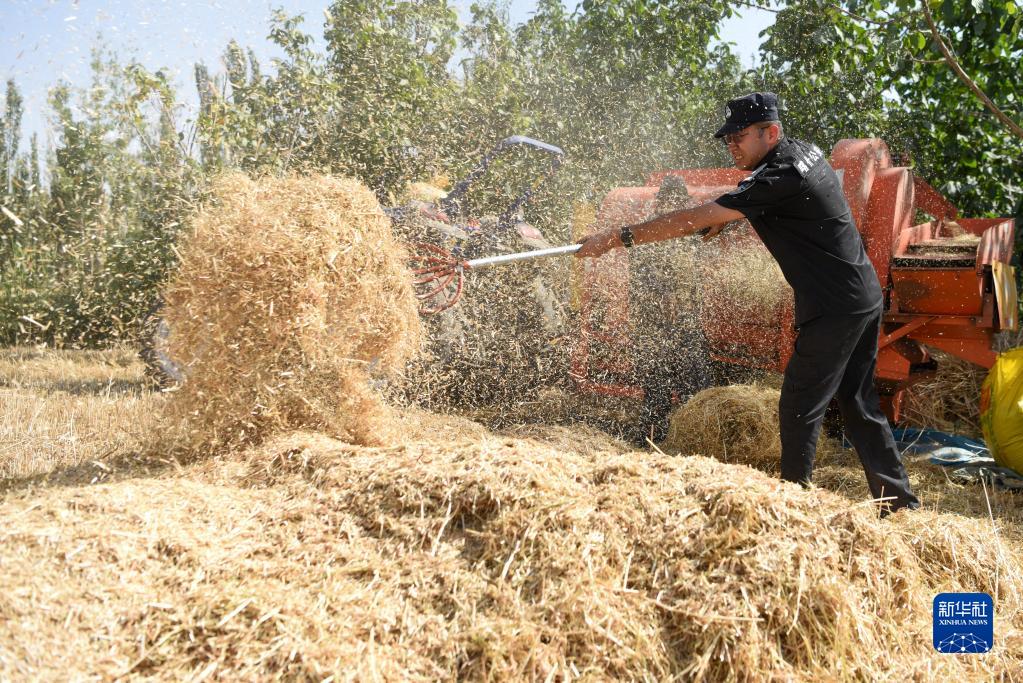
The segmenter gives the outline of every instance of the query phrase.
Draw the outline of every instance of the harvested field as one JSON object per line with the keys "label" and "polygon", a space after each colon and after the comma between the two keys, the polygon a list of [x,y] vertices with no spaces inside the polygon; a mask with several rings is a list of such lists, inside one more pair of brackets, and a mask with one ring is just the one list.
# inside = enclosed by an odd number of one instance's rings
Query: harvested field
{"label": "harvested field", "polygon": [[[927,511],[877,521],[866,502],[862,474],[853,454],[842,452],[817,475],[820,488],[806,492],[744,465],[633,450],[597,430],[575,424],[523,426],[497,433],[463,418],[410,411],[401,415],[403,440],[379,447],[357,446],[313,432],[285,433],[247,450],[226,452],[183,466],[156,458],[136,462],[110,461],[98,479],[8,480],[0,511],[5,521],[0,607],[0,679],[102,678],[323,679],[433,680],[443,678],[502,680],[579,678],[734,680],[792,679],[1015,680],[1023,663],[1021,503],[1006,494],[991,494],[996,534],[981,489],[948,484],[940,470],[912,461],[908,468]],[[969,659],[935,654],[930,644],[930,602],[936,593],[959,589],[997,595],[996,650]],[[84,354],[77,363],[85,377],[124,376],[123,367]],[[74,354],[54,365],[63,377],[73,377]],[[111,422],[132,419],[113,404]]]}
{"label": "harvested field", "polygon": [[107,352],[59,352],[28,348],[0,350],[0,481],[26,477],[138,451],[144,447],[156,422],[155,407],[160,401],[147,389],[142,373],[136,350],[126,349]]}

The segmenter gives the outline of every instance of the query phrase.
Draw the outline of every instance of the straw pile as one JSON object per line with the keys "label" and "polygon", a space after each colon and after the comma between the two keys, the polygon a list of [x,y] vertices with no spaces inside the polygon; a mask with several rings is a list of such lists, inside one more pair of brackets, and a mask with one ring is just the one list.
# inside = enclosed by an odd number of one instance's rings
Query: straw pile
{"label": "straw pile", "polygon": [[[778,412],[779,389],[758,384],[745,384],[709,388],[698,393],[674,411],[670,418],[668,435],[660,448],[669,453],[705,455],[721,461],[746,465],[770,473],[779,472],[781,449]],[[840,445],[825,435],[822,429],[817,448],[818,463],[822,463],[841,450]]]}
{"label": "straw pile", "polygon": [[[958,516],[964,521],[984,523],[1014,548],[1023,547],[1023,501],[1016,492],[979,482],[968,483],[951,478],[952,469],[928,463],[928,455],[903,454],[903,458],[912,488],[927,509]],[[854,500],[861,500],[870,496],[862,468],[856,458],[834,458],[814,470],[814,485]],[[967,563],[969,554],[951,545],[946,551],[955,552],[958,556],[951,566]]]}
{"label": "straw pile", "polygon": [[981,387],[987,374],[986,369],[947,353],[936,350],[933,354],[938,363],[938,370],[935,376],[912,386],[907,390],[902,415],[903,421],[908,425],[923,428],[930,428],[982,439],[979,402]]}
{"label": "straw pile", "polygon": [[[597,433],[538,428],[528,437],[484,433],[463,438],[437,421],[428,425],[435,436],[395,448],[357,447],[313,433],[279,437],[232,460],[208,461],[169,478],[134,479],[92,487],[31,491],[10,496],[0,506],[5,521],[5,570],[0,579],[0,678],[130,677],[251,679],[512,680],[594,679],[732,681],[775,680],[990,680],[1015,675],[1023,658],[1020,559],[983,524],[931,512],[878,520],[869,508],[822,490],[805,491],[750,469],[703,458],[631,453]],[[930,644],[931,601],[938,591],[987,591],[997,596],[997,650],[980,658],[937,655]]]}
{"label": "straw pile", "polygon": [[420,322],[405,259],[373,194],[356,181],[319,176],[253,181],[238,173],[220,178],[213,188],[213,202],[195,217],[192,230],[180,247],[180,265],[165,293],[166,317],[171,330],[170,355],[183,365],[188,379],[172,395],[167,410],[172,424],[179,424],[186,445],[193,450],[258,442],[269,434],[288,428],[312,428],[356,443],[379,443],[387,429],[386,409],[370,387],[371,376],[384,376],[402,367],[420,346]]}

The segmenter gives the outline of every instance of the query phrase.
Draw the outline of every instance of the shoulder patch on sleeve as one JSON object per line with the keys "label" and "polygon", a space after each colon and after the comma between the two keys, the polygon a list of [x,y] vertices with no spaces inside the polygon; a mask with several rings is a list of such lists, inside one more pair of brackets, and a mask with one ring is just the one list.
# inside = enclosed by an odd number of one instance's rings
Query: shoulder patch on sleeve
{"label": "shoulder patch on sleeve", "polygon": [[795,150],[793,154],[793,165],[796,170],[801,176],[805,177],[811,169],[821,162],[824,158],[822,151],[814,145],[809,145],[804,148]]}

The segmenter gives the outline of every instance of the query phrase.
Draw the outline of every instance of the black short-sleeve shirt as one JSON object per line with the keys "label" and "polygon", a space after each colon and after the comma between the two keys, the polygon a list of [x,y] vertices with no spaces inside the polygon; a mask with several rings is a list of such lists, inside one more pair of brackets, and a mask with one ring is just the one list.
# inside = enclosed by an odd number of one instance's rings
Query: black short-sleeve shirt
{"label": "black short-sleeve shirt", "polygon": [[757,168],[732,191],[716,199],[717,204],[744,214],[779,265],[795,296],[795,323],[799,325],[821,315],[866,313],[882,305],[882,293],[876,273],[868,258],[844,195],[839,177],[816,146],[789,138],[783,139],[770,151]]}

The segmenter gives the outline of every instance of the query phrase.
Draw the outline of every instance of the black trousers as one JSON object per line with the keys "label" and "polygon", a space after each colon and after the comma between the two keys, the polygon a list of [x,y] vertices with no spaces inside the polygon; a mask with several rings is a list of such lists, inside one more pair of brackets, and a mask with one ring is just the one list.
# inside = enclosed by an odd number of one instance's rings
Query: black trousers
{"label": "black trousers", "polygon": [[918,508],[920,503],[912,491],[889,424],[882,411],[873,381],[876,365],[882,308],[867,314],[822,316],[800,325],[793,354],[786,368],[779,406],[780,429],[782,446],[781,479],[805,484],[811,481],[816,448],[825,412],[831,399],[835,397],[845,425],[846,435],[860,457],[873,498],[892,498],[882,505],[882,511],[893,511],[903,507]]}

